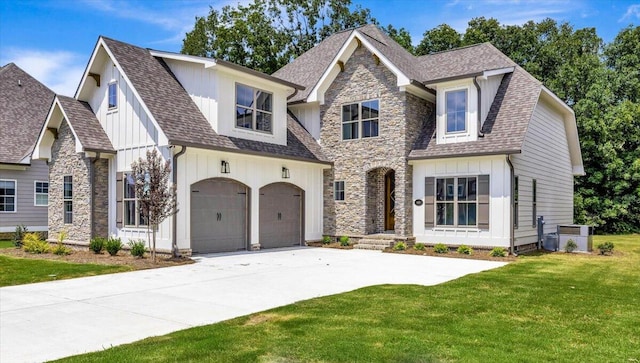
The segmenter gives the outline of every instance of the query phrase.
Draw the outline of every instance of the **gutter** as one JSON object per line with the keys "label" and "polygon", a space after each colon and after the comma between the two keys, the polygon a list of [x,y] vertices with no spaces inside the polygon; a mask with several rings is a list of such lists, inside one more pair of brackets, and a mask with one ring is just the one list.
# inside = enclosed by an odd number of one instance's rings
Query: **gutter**
{"label": "gutter", "polygon": [[510,253],[517,257],[515,249],[515,240],[514,236],[515,232],[514,225],[514,188],[515,176],[514,167],[511,161],[511,155],[506,155],[506,161],[509,166],[510,172],[510,186],[511,190],[510,207],[509,219],[510,223],[509,226],[510,234],[509,238],[510,244]]}
{"label": "gutter", "polygon": [[[177,245],[177,213],[174,213],[172,217],[172,257],[180,257],[179,252]],[[181,146],[181,150],[177,153],[173,155],[172,168],[173,168],[172,179],[173,186],[177,186],[177,175],[178,167],[177,161],[178,157],[185,153],[187,148],[186,146]]]}
{"label": "gutter", "polygon": [[482,115],[481,96],[481,88],[477,81],[478,76],[473,77],[473,82],[477,90],[477,131],[478,137],[484,137],[484,133],[482,133],[481,128],[482,127],[481,120]]}

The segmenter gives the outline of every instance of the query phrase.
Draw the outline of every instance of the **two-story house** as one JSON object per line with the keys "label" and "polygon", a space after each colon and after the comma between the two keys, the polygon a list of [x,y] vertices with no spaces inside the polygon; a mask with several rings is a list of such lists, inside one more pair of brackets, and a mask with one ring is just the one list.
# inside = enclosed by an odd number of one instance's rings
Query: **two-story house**
{"label": "two-story house", "polygon": [[413,56],[373,25],[334,34],[271,76],[219,60],[144,49],[100,36],[74,99],[57,96],[40,135],[33,157],[50,160],[49,232],[68,231],[70,240],[85,244],[93,236],[113,234],[129,239],[147,238],[146,221],[138,214],[130,176],[131,163],[154,147],[172,164],[180,212],[160,226],[159,249],[170,250],[173,243],[182,251],[211,252],[290,246],[320,239],[324,235],[347,235],[364,244],[370,237],[490,247],[518,247],[536,242],[535,217],[544,215],[549,230],[558,224],[572,222],[573,176],[583,172],[574,113],[552,93],[489,43],[421,57]]}

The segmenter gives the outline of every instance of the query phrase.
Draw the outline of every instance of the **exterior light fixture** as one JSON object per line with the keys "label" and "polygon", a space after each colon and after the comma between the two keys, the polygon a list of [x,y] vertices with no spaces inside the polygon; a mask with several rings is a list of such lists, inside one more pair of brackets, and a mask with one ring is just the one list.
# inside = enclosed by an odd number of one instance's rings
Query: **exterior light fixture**
{"label": "exterior light fixture", "polygon": [[229,162],[224,160],[222,160],[221,163],[221,173],[226,174],[230,173],[230,169]]}
{"label": "exterior light fixture", "polygon": [[289,169],[285,167],[282,167],[282,178],[285,179],[289,179],[290,177]]}

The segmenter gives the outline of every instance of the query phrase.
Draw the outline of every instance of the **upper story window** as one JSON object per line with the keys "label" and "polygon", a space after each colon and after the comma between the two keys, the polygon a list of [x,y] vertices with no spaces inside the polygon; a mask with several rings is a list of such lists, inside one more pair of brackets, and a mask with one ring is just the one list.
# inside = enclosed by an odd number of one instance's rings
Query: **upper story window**
{"label": "upper story window", "polygon": [[118,107],[117,101],[117,91],[118,87],[117,86],[117,82],[110,82],[108,86],[108,108],[110,109],[114,109]]}
{"label": "upper story window", "polygon": [[446,132],[449,133],[465,132],[467,129],[466,121],[467,117],[467,92],[466,88],[461,90],[449,91],[445,93],[446,113]]}
{"label": "upper story window", "polygon": [[375,137],[379,135],[379,100],[371,100],[350,104],[342,105],[342,140],[348,140],[362,138]]}
{"label": "upper story window", "polygon": [[269,133],[273,133],[273,127],[272,123],[273,113],[273,95],[265,91],[241,84],[236,84],[236,127],[241,128]]}
{"label": "upper story window", "polygon": [[16,180],[0,180],[0,212],[16,212]]}
{"label": "upper story window", "polygon": [[48,206],[48,193],[49,183],[44,181],[34,181],[34,206]]}

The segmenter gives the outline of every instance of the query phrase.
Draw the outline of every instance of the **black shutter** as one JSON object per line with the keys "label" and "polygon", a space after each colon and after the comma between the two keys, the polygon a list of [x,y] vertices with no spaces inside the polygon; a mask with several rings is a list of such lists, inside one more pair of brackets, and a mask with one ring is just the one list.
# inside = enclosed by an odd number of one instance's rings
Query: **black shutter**
{"label": "black shutter", "polygon": [[117,172],[116,175],[116,228],[123,228],[123,194],[124,190],[123,179],[123,172]]}
{"label": "black shutter", "polygon": [[435,177],[426,177],[425,180],[425,199],[424,197],[425,228],[432,228],[435,226],[434,211],[434,203]]}
{"label": "black shutter", "polygon": [[479,175],[478,178],[478,228],[482,230],[489,230],[490,210],[489,206],[490,196],[490,190],[489,175]]}

